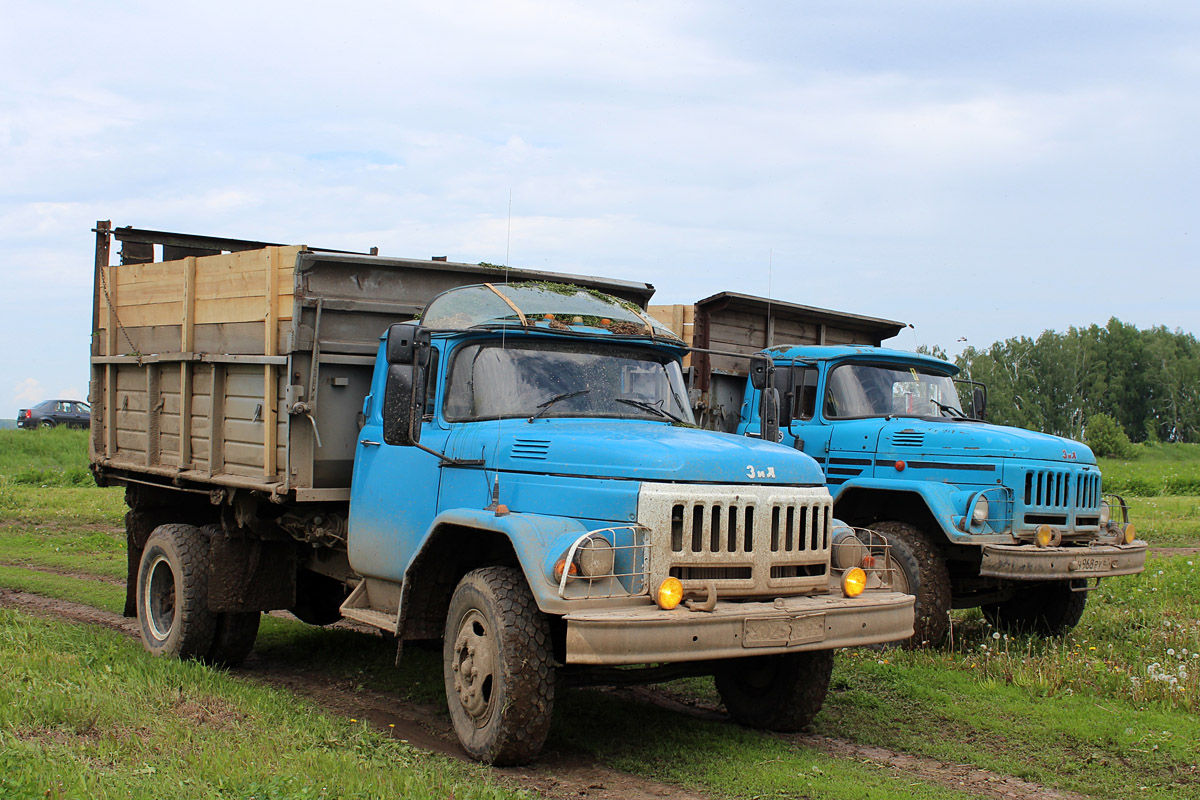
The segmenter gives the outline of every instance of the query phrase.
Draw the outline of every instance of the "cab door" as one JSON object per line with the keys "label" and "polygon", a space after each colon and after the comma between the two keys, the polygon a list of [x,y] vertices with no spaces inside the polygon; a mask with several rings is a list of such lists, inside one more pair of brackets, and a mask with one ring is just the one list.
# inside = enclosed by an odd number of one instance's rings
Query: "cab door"
{"label": "cab door", "polygon": [[[353,471],[349,520],[348,554],[351,566],[361,575],[400,581],[436,516],[442,469],[440,457],[417,447],[390,445],[384,442],[382,411],[386,367],[378,369],[365,409],[366,421],[359,434]],[[421,424],[421,444],[438,453],[444,453],[449,431],[436,412],[438,352],[434,349],[426,403],[427,414]]]}

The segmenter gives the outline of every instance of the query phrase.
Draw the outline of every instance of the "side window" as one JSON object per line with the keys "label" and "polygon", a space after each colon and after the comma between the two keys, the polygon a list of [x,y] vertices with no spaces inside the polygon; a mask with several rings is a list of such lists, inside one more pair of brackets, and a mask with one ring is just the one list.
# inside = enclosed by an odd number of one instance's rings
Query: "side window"
{"label": "side window", "polygon": [[806,420],[812,419],[815,413],[817,397],[817,378],[818,372],[815,367],[804,367],[798,366],[794,368],[793,419]]}
{"label": "side window", "polygon": [[70,411],[70,404],[63,402],[57,402],[55,405],[55,411],[62,413],[66,413]]}

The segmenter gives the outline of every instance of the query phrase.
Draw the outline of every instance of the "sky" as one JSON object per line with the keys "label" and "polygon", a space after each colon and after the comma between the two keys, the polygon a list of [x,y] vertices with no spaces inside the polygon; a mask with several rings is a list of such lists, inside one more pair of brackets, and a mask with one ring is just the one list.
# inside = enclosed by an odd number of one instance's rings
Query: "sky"
{"label": "sky", "polygon": [[963,2],[709,2],[306,2],[106,3],[7,0],[0,40],[0,417],[46,397],[87,397],[95,222],[361,251],[377,246],[384,255],[493,263],[651,282],[657,303],[691,303],[723,290],[911,323],[890,346],[937,345],[954,354],[965,347],[1109,320],[1200,332],[1200,3],[1180,2]]}

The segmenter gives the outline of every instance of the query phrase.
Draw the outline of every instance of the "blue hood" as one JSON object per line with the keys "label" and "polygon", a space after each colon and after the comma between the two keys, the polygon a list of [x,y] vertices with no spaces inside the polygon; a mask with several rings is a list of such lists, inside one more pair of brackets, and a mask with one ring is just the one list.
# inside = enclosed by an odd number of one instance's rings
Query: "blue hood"
{"label": "blue hood", "polygon": [[885,422],[881,428],[878,443],[878,452],[902,454],[906,452],[918,452],[934,456],[944,453],[949,457],[1012,458],[1083,464],[1095,464],[1096,460],[1091,450],[1084,444],[1065,438],[1018,428],[973,422],[933,421],[901,418]]}
{"label": "blue hood", "polygon": [[688,483],[824,485],[825,479],[817,463],[807,455],[788,447],[740,436],[682,427],[649,421],[600,421],[593,419],[546,419],[528,423],[525,418],[460,425],[450,439],[447,455],[467,459],[485,458],[487,469],[593,477]]}

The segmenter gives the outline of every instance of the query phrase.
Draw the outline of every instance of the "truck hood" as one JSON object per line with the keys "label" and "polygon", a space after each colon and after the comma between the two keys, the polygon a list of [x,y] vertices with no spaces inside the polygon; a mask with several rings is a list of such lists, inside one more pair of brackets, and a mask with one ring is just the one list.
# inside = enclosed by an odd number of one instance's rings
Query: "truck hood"
{"label": "truck hood", "polygon": [[647,421],[602,421],[582,419],[558,419],[538,420],[533,423],[520,419],[462,425],[450,438],[446,455],[466,459],[484,458],[487,469],[589,477],[691,483],[824,485],[825,480],[814,459],[792,448],[740,436]]}
{"label": "truck hood", "polygon": [[948,457],[1015,458],[1082,464],[1095,464],[1096,460],[1091,450],[1084,444],[1065,438],[1018,428],[976,422],[934,421],[915,419],[897,419],[886,422],[880,432],[877,452],[904,458],[905,454],[933,456],[944,454]]}

